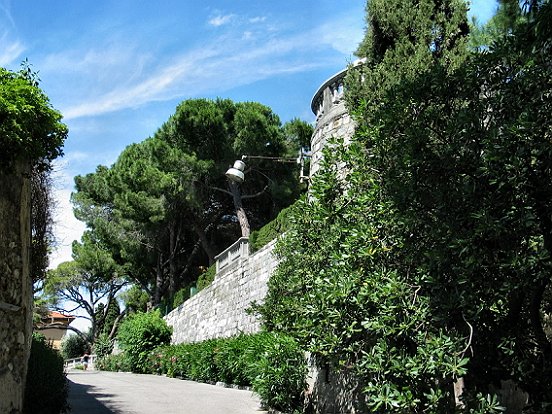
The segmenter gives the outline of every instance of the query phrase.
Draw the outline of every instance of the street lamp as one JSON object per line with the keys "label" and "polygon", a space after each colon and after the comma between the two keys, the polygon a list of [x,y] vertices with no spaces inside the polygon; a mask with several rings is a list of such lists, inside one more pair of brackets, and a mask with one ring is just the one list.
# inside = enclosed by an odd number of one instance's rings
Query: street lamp
{"label": "street lamp", "polygon": [[298,158],[274,157],[269,156],[247,155],[243,155],[241,160],[236,160],[233,165],[233,166],[228,169],[225,174],[228,179],[230,191],[232,195],[235,209],[241,229],[242,237],[249,237],[250,233],[250,225],[243,207],[240,186],[245,180],[244,172],[246,165],[244,160],[249,159],[269,160],[274,162],[289,163],[296,163],[300,165],[300,182],[302,182],[310,177],[304,175],[304,159],[311,156],[311,152],[305,149],[301,148]]}
{"label": "street lamp", "polygon": [[225,175],[226,175],[228,179],[239,184],[243,183],[244,179],[245,179],[244,174],[245,164],[242,160],[237,160],[232,167],[228,169]]}

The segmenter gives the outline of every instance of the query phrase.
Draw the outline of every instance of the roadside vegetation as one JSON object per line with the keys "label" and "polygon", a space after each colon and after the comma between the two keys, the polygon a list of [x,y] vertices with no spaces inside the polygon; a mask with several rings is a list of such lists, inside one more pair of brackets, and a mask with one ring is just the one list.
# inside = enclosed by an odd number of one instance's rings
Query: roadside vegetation
{"label": "roadside vegetation", "polygon": [[264,406],[274,408],[288,413],[301,408],[303,403],[306,377],[306,363],[304,353],[293,339],[285,335],[270,333],[262,333],[251,335],[241,335],[229,338],[214,339],[190,344],[169,345],[171,331],[158,312],[139,313],[124,321],[118,335],[118,341],[123,353],[115,355],[107,355],[96,361],[96,368],[108,371],[129,371],[139,373],[159,374],[201,382],[212,383],[222,382],[228,385],[244,386],[251,387],[259,395]]}
{"label": "roadside vegetation", "polygon": [[[325,152],[323,169],[313,180],[310,193],[291,210],[291,225],[278,247],[281,264],[270,281],[268,299],[260,309],[268,330],[288,334],[333,369],[353,369],[362,384],[358,398],[374,413],[502,413],[497,388],[503,381],[511,381],[530,396],[524,413],[549,413],[552,406],[552,337],[548,323],[551,317],[552,213],[552,127],[551,4],[547,1],[501,1],[498,13],[483,30],[486,44],[468,43],[470,30],[464,1],[433,1],[371,0],[367,7],[367,33],[357,52],[366,62],[349,70],[346,92],[348,107],[359,127],[350,145],[337,141]],[[454,389],[454,383],[464,385],[461,397]]]}

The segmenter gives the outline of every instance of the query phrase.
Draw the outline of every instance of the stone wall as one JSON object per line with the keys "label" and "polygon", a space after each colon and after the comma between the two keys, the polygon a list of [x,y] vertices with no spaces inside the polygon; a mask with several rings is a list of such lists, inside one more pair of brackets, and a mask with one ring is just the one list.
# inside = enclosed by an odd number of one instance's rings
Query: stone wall
{"label": "stone wall", "polygon": [[30,226],[30,164],[21,161],[16,163],[12,173],[0,173],[0,252],[0,413],[18,414],[22,412],[24,389],[29,355],[32,326],[32,292],[29,268],[31,231]]}
{"label": "stone wall", "polygon": [[[267,282],[277,264],[277,259],[273,256],[274,240],[256,253],[249,255],[247,246],[247,253],[225,265],[216,275],[213,283],[189,299],[165,317],[166,322],[173,327],[172,343],[183,343],[198,342],[206,339],[227,337],[242,333],[254,333],[260,330],[260,322],[254,315],[249,315],[245,312],[253,301],[260,302],[264,300],[268,289]],[[219,256],[219,261],[225,261],[225,252],[235,252],[237,242],[243,252],[243,237]]]}

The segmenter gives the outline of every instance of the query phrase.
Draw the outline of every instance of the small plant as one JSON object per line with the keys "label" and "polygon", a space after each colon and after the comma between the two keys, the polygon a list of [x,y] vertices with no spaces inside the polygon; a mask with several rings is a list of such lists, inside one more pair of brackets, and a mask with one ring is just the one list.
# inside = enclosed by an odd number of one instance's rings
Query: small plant
{"label": "small plant", "polygon": [[197,290],[200,291],[211,284],[213,281],[215,277],[216,273],[216,266],[217,265],[213,264],[203,273],[198,278],[196,286],[197,286]]}

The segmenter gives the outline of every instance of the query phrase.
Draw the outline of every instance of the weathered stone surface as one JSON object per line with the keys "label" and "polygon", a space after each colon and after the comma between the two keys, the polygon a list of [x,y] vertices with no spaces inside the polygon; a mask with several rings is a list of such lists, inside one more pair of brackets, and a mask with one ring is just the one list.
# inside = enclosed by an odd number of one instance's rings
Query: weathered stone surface
{"label": "weathered stone surface", "polygon": [[32,317],[32,292],[29,271],[30,223],[30,201],[29,166],[21,162],[16,165],[12,174],[0,174],[0,252],[0,413],[16,414],[22,412],[24,389],[29,355]]}
{"label": "weathered stone surface", "polygon": [[256,253],[244,259],[234,261],[217,274],[212,284],[185,302],[166,316],[165,321],[174,328],[172,343],[182,343],[197,342],[208,339],[232,336],[241,333],[254,333],[260,330],[260,321],[253,315],[249,315],[246,311],[253,301],[261,303],[266,296],[268,280],[278,262],[272,253],[275,240]]}

